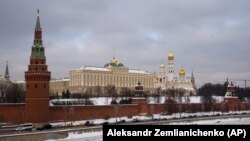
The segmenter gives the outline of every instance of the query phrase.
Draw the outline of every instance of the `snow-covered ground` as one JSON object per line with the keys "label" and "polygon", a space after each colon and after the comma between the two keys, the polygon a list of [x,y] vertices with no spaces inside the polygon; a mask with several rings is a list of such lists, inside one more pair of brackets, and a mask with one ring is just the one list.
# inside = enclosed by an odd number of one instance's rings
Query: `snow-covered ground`
{"label": "snow-covered ground", "polygon": [[[176,101],[182,103],[201,103],[201,97],[199,96],[189,96],[187,97],[182,97],[181,99],[177,98]],[[90,99],[93,103],[95,105],[110,105],[110,104],[112,100],[112,98],[104,97],[100,97],[96,98],[90,98]],[[160,103],[161,104],[165,102],[165,98],[166,97],[162,96],[157,100],[158,98],[157,97],[148,97],[147,99],[148,103],[152,104],[156,103]],[[224,98],[225,97],[219,96],[213,96],[213,97],[216,101],[218,103],[222,102]],[[80,99],[53,99],[53,101],[71,101],[78,100]],[[118,103],[121,99],[121,97],[119,97],[115,99]],[[50,102],[51,106],[53,106],[52,102],[51,104]],[[160,102],[156,102],[158,101],[159,101]]]}
{"label": "snow-covered ground", "polygon": [[[176,98],[176,102],[183,103],[201,103],[201,96],[185,96],[187,97],[182,97],[180,100],[177,96]],[[100,97],[96,98],[90,98],[94,105],[110,105],[112,98],[106,97]],[[156,103],[163,104],[165,101],[165,97],[163,96],[162,95],[159,99],[159,103],[156,97],[148,97],[147,99],[148,103],[152,104]],[[75,101],[79,100],[79,99],[55,99],[54,99],[50,101],[50,106],[53,106],[52,101]],[[224,96],[213,96],[213,100],[214,99],[216,103],[219,103],[223,101],[224,100]],[[118,103],[121,99],[121,97],[117,97],[116,100]],[[250,98],[245,98],[244,102],[245,101],[249,101],[250,103]],[[84,101],[84,99],[80,99],[80,102],[81,100]]]}
{"label": "snow-covered ground", "polygon": [[80,134],[74,133],[69,133],[67,138],[55,140],[45,140],[48,141],[102,141],[102,132],[89,132]]}
{"label": "snow-covered ground", "polygon": [[169,123],[172,125],[191,125],[189,124],[194,125],[250,125],[250,117],[246,117],[248,118],[236,118],[220,119],[205,120],[195,121],[189,122],[185,122]]}
{"label": "snow-covered ground", "polygon": [[[94,105],[107,105],[111,103],[112,98],[100,97],[98,98],[91,98],[92,102],[93,100]],[[182,97],[181,102],[184,103],[201,103],[201,97],[199,96],[190,96],[188,97]],[[157,103],[157,98],[153,97],[148,97],[147,99],[149,104]],[[218,103],[223,101],[224,97],[222,96],[213,96],[213,97],[216,101]],[[164,103],[165,101],[165,97],[161,96],[159,99],[159,103]],[[121,98],[116,98],[117,102],[120,101]],[[180,99],[177,99],[177,103],[178,101]]]}
{"label": "snow-covered ground", "polygon": [[[248,118],[234,118],[222,119],[204,120],[188,122],[183,122],[169,123],[167,124],[176,125],[188,125],[192,124],[193,125],[233,125],[237,124],[237,125],[241,124],[250,125],[250,117],[246,117]],[[100,131],[98,132],[91,132],[79,134],[77,133],[69,133],[67,138],[63,139],[53,140],[46,140],[49,141],[102,141],[102,132]],[[200,117],[204,116],[221,115],[240,114],[245,113],[250,113],[250,111],[238,111],[234,112],[224,113],[220,112],[216,112],[196,113],[181,113],[183,114],[178,113],[170,115],[154,115],[154,118],[160,118],[169,119],[185,117],[194,116]],[[134,119],[143,120],[147,120],[152,119],[152,117],[146,116],[134,116],[134,117],[130,119],[126,117],[124,117],[120,118],[126,120],[126,122],[132,121]],[[112,118],[108,120],[98,119],[92,121],[96,124],[99,124],[105,121],[107,121],[111,123],[113,123],[121,119],[114,118]],[[77,121],[72,123],[74,124],[72,125],[78,125],[82,123],[84,123],[84,121]],[[52,123],[54,127],[55,126],[60,125],[64,125],[64,123]]]}

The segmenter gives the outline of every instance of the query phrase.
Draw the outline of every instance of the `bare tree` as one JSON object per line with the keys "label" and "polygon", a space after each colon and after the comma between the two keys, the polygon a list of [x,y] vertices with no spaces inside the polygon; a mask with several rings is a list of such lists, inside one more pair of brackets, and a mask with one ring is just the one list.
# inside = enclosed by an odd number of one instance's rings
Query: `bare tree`
{"label": "bare tree", "polygon": [[128,97],[132,97],[132,90],[126,87],[122,87],[120,91],[120,93],[121,97],[125,97],[125,99],[130,98]]}
{"label": "bare tree", "polygon": [[161,87],[157,87],[159,88],[156,88],[154,94],[153,93],[154,103],[160,103],[161,89]]}
{"label": "bare tree", "polygon": [[95,86],[93,91],[94,91],[96,97],[100,97],[98,96],[102,95],[102,88],[98,85],[96,86]]}
{"label": "bare tree", "polygon": [[122,104],[131,104],[132,103],[133,91],[130,89],[126,87],[122,87],[120,91],[120,94],[122,98],[119,103]]}
{"label": "bare tree", "polygon": [[204,110],[206,111],[210,111],[212,106],[215,101],[215,99],[213,99],[212,94],[212,85],[213,84],[209,83],[204,87],[207,87],[206,91],[203,92],[203,95],[201,95],[201,103],[205,104],[204,105]]}
{"label": "bare tree", "polygon": [[5,98],[7,93],[7,91],[9,88],[9,86],[10,88],[12,83],[9,81],[2,79],[4,80],[0,80],[0,97],[1,95],[0,99],[0,103],[4,103],[5,102]]}
{"label": "bare tree", "polygon": [[105,92],[107,96],[106,97],[106,104],[108,104],[108,98],[110,98],[111,96],[112,100],[111,103],[117,103],[116,100],[117,94],[116,89],[114,85],[107,85],[105,88]]}
{"label": "bare tree", "polygon": [[183,88],[179,89],[176,89],[175,94],[178,100],[178,103],[182,103],[183,101],[183,99],[182,99],[185,93],[186,93],[185,89],[181,89]]}
{"label": "bare tree", "polygon": [[22,86],[21,88],[18,84],[14,84],[14,83],[9,86],[11,87],[8,87],[7,92],[5,97],[5,101],[8,103],[19,103],[24,102],[24,91]]}
{"label": "bare tree", "polygon": [[93,91],[94,91],[93,87],[89,87],[87,88],[85,93],[89,95],[91,98],[93,95]]}
{"label": "bare tree", "polygon": [[114,85],[108,85],[105,87],[105,91],[108,97],[112,97],[112,98],[117,96],[116,93],[117,95],[116,90],[116,89]]}
{"label": "bare tree", "polygon": [[1,98],[0,96],[1,100],[0,98],[0,103],[4,103],[4,99],[6,94],[6,87],[4,83],[0,83],[0,90]]}
{"label": "bare tree", "polygon": [[175,89],[167,89],[165,92],[165,103],[172,104],[172,103],[176,103],[177,102],[175,96]]}

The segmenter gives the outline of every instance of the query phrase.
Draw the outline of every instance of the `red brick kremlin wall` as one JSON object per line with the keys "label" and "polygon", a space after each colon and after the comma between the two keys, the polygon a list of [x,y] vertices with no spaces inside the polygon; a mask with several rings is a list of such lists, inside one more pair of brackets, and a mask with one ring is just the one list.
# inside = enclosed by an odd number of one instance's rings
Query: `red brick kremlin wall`
{"label": "red brick kremlin wall", "polygon": [[56,106],[50,107],[51,117],[51,121],[70,120],[80,120],[87,119],[104,118],[116,117],[134,115],[138,115],[139,113],[138,109],[138,105],[134,104],[130,104],[132,105],[113,105],[93,106]]}
{"label": "red brick kremlin wall", "polygon": [[20,104],[8,103],[3,103],[1,104],[0,105],[0,123],[20,123],[25,122],[25,105],[24,103]]}
{"label": "red brick kremlin wall", "polygon": [[[148,114],[165,112],[169,114],[179,112],[197,112],[206,111],[205,105],[197,103],[197,104],[192,103],[188,104],[148,104],[142,103],[144,104],[135,104],[113,105],[109,105],[87,106],[50,106],[49,108],[50,114],[43,116],[48,116],[50,121],[61,121],[65,120],[69,121],[84,120],[98,118],[113,117],[128,116],[132,116],[142,114]],[[0,122],[9,123],[19,123],[30,122],[25,120],[25,104],[0,104]],[[250,110],[250,103],[229,104],[227,103],[214,103],[208,111],[225,111],[246,110]],[[233,104],[237,107],[232,107]]]}

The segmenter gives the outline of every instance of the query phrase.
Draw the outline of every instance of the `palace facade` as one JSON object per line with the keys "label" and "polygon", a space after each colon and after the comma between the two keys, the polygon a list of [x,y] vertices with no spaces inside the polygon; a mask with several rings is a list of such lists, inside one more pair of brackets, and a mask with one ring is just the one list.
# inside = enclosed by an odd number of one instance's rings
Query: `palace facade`
{"label": "palace facade", "polygon": [[65,91],[69,90],[69,79],[67,78],[61,78],[57,79],[51,79],[50,82],[50,95],[53,96],[61,96],[63,92],[67,92]]}
{"label": "palace facade", "polygon": [[131,88],[129,89],[134,89],[135,85],[139,82],[143,85],[145,90],[148,91],[153,91],[155,82],[156,75],[153,73],[145,71],[139,70],[130,69],[117,61],[115,57],[113,57],[111,61],[108,63],[103,66],[105,67],[96,67],[86,66],[78,69],[72,70],[70,71],[69,76],[69,88],[71,93],[83,93],[89,88],[87,87],[92,87],[99,86],[103,88],[109,85],[114,85],[117,89],[119,94],[119,90],[124,87]]}

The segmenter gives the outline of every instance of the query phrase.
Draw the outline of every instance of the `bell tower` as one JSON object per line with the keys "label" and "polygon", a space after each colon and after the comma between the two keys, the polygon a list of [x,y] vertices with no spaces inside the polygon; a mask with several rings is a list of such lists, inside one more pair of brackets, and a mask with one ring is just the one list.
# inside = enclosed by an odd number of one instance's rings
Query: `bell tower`
{"label": "bell tower", "polygon": [[174,55],[171,51],[168,56],[168,81],[171,82],[174,80]]}
{"label": "bell tower", "polygon": [[25,102],[26,100],[25,111],[25,116],[26,122],[40,123],[49,121],[49,83],[51,75],[46,64],[45,49],[43,45],[42,38],[42,30],[40,24],[39,14],[39,10],[37,10],[37,17],[34,34],[34,38],[33,45],[31,49],[30,63],[29,63],[28,67],[28,71],[25,72],[26,88],[26,95]]}

